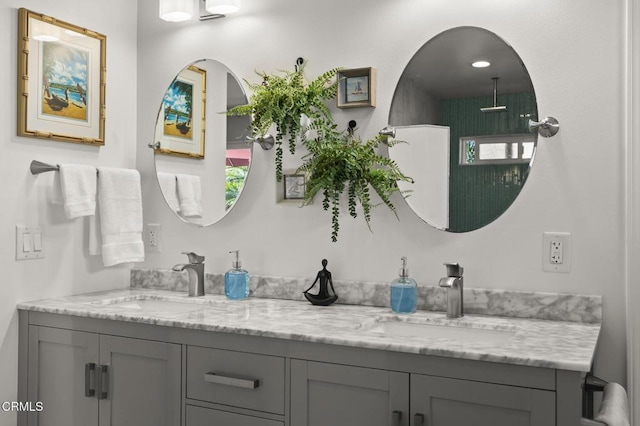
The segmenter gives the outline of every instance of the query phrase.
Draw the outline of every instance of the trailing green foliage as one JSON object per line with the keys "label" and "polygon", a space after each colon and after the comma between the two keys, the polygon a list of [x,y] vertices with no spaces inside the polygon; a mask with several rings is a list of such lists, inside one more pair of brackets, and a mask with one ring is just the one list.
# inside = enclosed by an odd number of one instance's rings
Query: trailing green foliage
{"label": "trailing green foliage", "polygon": [[283,152],[282,145],[283,141],[287,136],[289,151],[294,155],[296,146],[296,140],[304,130],[301,126],[301,119],[302,113],[312,120],[321,118],[328,121],[333,121],[330,111],[324,102],[336,97],[337,84],[335,77],[340,68],[333,69],[324,73],[308,84],[304,80],[304,65],[300,65],[293,71],[281,71],[282,75],[268,75],[262,72],[256,72],[262,79],[261,83],[253,84],[246,81],[253,93],[248,104],[234,107],[227,111],[227,115],[252,115],[251,131],[256,138],[265,135],[274,124],[276,128],[276,176],[279,182],[282,178],[282,158]]}
{"label": "trailing green foliage", "polygon": [[[395,207],[390,199],[391,195],[398,190],[397,181],[414,182],[411,178],[404,175],[394,161],[376,153],[380,143],[387,143],[387,137],[379,135],[373,139],[363,142],[349,133],[337,132],[335,123],[319,117],[309,126],[316,135],[315,139],[303,139],[303,143],[309,152],[304,158],[304,164],[297,170],[307,174],[306,190],[303,204],[308,205],[319,192],[323,197],[322,205],[324,210],[331,208],[332,220],[332,242],[338,241],[340,205],[342,195],[346,190],[350,217],[357,218],[357,203],[361,204],[363,216],[370,230],[371,209],[377,205],[372,204],[370,188],[374,190],[382,202],[397,216]],[[391,146],[399,141],[389,142]]]}

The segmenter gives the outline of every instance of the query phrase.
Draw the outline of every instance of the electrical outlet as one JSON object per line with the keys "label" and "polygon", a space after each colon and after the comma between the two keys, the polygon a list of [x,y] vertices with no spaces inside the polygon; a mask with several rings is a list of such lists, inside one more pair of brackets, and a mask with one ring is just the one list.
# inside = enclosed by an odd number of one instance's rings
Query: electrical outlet
{"label": "electrical outlet", "polygon": [[148,252],[157,253],[161,252],[162,244],[161,232],[162,226],[161,224],[146,224],[146,244]]}
{"label": "electrical outlet", "polygon": [[558,265],[563,264],[563,253],[564,247],[561,239],[552,239],[550,242],[550,253],[549,260],[551,264]]}
{"label": "electrical outlet", "polygon": [[571,234],[563,232],[544,232],[543,237],[542,266],[543,271],[552,272],[566,273],[570,272],[570,266]]}

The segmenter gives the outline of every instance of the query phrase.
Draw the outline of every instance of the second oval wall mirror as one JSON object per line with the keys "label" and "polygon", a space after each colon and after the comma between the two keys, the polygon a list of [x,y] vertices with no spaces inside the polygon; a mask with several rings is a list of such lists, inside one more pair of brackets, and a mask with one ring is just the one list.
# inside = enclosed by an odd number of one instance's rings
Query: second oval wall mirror
{"label": "second oval wall mirror", "polygon": [[520,192],[526,180],[533,162],[538,134],[529,132],[528,119],[537,119],[537,106],[533,86],[526,68],[513,48],[495,34],[482,28],[470,27],[458,27],[443,32],[428,41],[414,56],[405,69],[396,87],[389,116],[389,124],[397,128],[396,138],[409,143],[395,145],[388,154],[415,183],[399,188],[413,190],[406,200],[417,215],[436,228],[452,232],[466,232],[480,228],[492,222],[508,209]]}
{"label": "second oval wall mirror", "polygon": [[250,168],[252,153],[252,144],[247,144],[246,138],[250,117],[228,117],[223,113],[231,107],[247,103],[245,92],[237,79],[225,65],[215,60],[206,59],[192,63],[181,70],[166,90],[157,117],[154,143],[155,165],[158,182],[168,207],[183,221],[200,226],[206,226],[218,222],[232,209],[241,194]]}

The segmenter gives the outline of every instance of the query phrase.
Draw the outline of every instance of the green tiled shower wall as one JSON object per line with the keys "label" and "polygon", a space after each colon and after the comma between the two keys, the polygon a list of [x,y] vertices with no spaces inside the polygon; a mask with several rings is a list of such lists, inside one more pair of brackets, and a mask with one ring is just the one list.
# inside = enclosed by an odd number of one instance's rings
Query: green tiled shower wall
{"label": "green tiled shower wall", "polygon": [[459,138],[467,136],[502,135],[528,133],[528,117],[537,120],[537,113],[535,99],[532,93],[499,95],[497,104],[507,106],[506,112],[482,113],[479,108],[493,106],[493,98],[489,96],[457,99],[446,99],[441,101],[441,124],[450,127],[450,166],[449,201],[449,232],[464,232],[476,229],[490,223],[504,212],[516,198],[529,172],[529,164],[459,166],[460,148]]}

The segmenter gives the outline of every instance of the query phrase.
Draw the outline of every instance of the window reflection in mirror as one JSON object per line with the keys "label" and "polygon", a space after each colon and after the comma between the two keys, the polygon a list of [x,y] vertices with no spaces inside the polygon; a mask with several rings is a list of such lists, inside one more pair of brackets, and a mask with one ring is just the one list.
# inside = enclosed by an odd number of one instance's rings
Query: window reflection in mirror
{"label": "window reflection in mirror", "polygon": [[[416,181],[414,185],[399,188],[413,191],[406,200],[416,214],[436,228],[452,232],[466,232],[480,228],[494,221],[508,209],[522,189],[534,158],[537,135],[528,131],[528,119],[537,119],[537,107],[532,82],[526,69],[514,49],[494,33],[477,27],[458,27],[446,31],[429,40],[414,56],[407,65],[396,87],[389,116],[389,124],[397,128],[397,139],[409,142],[397,145],[388,152],[404,172]],[[484,60],[489,66],[478,68],[471,64]]]}
{"label": "window reflection in mirror", "polygon": [[159,185],[167,205],[181,220],[195,225],[206,226],[217,222],[231,210],[241,195],[248,176],[251,163],[252,147],[245,139],[250,122],[250,117],[228,117],[223,113],[231,107],[247,103],[247,98],[238,80],[226,66],[217,61],[208,59],[195,62],[182,69],[166,90],[158,114],[154,141],[161,144],[154,149],[156,170]]}

